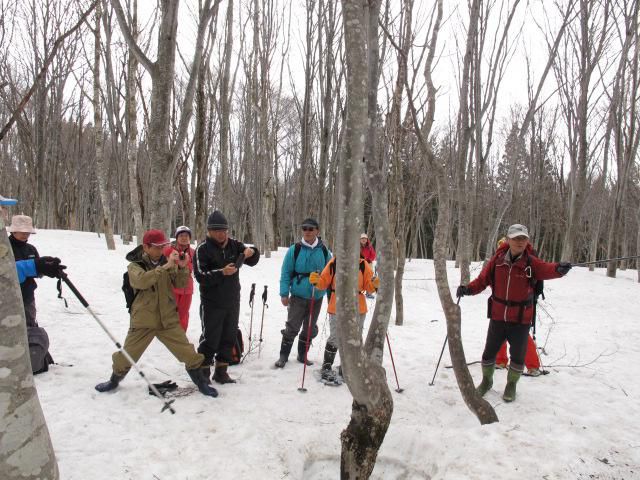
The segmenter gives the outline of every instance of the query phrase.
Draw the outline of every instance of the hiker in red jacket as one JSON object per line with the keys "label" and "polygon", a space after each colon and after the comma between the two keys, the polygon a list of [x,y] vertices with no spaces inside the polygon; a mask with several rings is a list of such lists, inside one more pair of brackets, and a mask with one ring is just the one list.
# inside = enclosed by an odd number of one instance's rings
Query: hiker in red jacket
{"label": "hiker in red jacket", "polygon": [[[534,377],[540,376],[542,373],[540,369],[541,363],[537,351],[537,346],[530,333],[527,339],[526,353],[524,363],[527,370],[527,374]],[[507,347],[507,341],[503,342],[499,351],[496,357],[496,369],[502,369],[506,368],[508,364]],[[538,297],[542,292],[542,288],[543,282],[537,282],[537,286],[535,294]],[[507,237],[502,237],[497,244],[498,248],[507,241]],[[534,306],[537,299],[538,298],[534,298]],[[533,255],[538,256],[534,250]],[[535,316],[535,309],[534,307],[534,316]]]}
{"label": "hiker in red jacket", "polygon": [[189,319],[189,312],[193,294],[194,283],[192,275],[193,269],[193,265],[192,260],[195,254],[194,249],[190,247],[192,231],[186,226],[180,226],[176,229],[175,236],[175,241],[163,249],[163,254],[167,259],[173,250],[177,251],[179,254],[186,253],[188,258],[187,264],[189,269],[189,276],[186,287],[182,288],[177,288],[173,287],[173,292],[176,302],[180,325],[185,332],[187,331]]}
{"label": "hiker in red jacket", "polygon": [[362,233],[360,237],[360,254],[365,260],[371,264],[375,261],[376,257],[376,252],[374,248],[370,242],[368,237],[366,233]]}
{"label": "hiker in red jacket", "polygon": [[[376,252],[368,237],[366,233],[362,233],[360,237],[360,256],[366,260],[371,266],[375,271],[373,264],[376,258]],[[369,299],[375,298],[372,292],[366,292],[365,296]]]}
{"label": "hiker in red jacket", "polygon": [[495,367],[496,355],[505,339],[509,342],[511,361],[508,372],[506,385],[503,396],[504,401],[510,402],[516,399],[516,385],[523,371],[528,334],[534,311],[534,281],[554,279],[565,275],[572,268],[569,262],[547,263],[533,256],[527,228],[519,224],[515,224],[508,228],[507,243],[502,245],[481,271],[480,275],[467,286],[462,285],[457,288],[457,296],[474,295],[483,291],[486,287],[491,286],[493,295],[489,298],[488,315],[490,319],[482,362],[483,379],[476,391],[483,397],[492,386]]}

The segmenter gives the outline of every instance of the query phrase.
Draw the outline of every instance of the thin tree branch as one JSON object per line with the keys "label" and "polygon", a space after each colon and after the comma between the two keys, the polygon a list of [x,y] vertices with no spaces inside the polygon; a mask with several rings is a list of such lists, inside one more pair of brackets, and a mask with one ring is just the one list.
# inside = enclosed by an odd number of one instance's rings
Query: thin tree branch
{"label": "thin tree branch", "polygon": [[58,49],[65,39],[80,28],[80,27],[95,8],[99,0],[95,0],[90,6],[81,16],[76,24],[69,30],[57,38],[54,43],[51,51],[35,79],[31,87],[22,99],[12,114],[10,119],[0,132],[0,143],[13,125],[29,101],[36,89],[39,83],[43,78],[57,53]]}

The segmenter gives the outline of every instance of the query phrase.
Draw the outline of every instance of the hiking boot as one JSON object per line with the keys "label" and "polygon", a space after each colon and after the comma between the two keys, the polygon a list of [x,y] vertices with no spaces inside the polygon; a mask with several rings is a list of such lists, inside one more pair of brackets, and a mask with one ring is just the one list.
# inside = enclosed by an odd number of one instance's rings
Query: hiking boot
{"label": "hiking boot", "polygon": [[[298,341],[298,353],[297,358],[298,362],[303,363],[305,363],[305,353],[307,357],[306,360],[306,365],[308,366],[313,365],[314,362],[310,361],[308,358],[308,351],[306,343],[300,339]],[[311,342],[309,342],[309,349],[311,345]]]}
{"label": "hiking boot", "polygon": [[505,402],[511,402],[515,400],[516,396],[516,385],[522,373],[510,368],[507,375],[507,383],[502,397]]}
{"label": "hiking boot", "polygon": [[124,374],[123,376],[119,376],[114,373],[112,373],[111,377],[107,382],[103,382],[96,385],[95,388],[98,392],[105,392],[113,390],[118,387],[119,383],[124,379]]}
{"label": "hiking boot", "polygon": [[336,354],[337,348],[327,342],[325,349],[322,368],[322,372],[327,370],[331,371]]}
{"label": "hiking boot", "polygon": [[208,384],[208,379],[204,377],[202,370],[200,367],[193,369],[188,369],[186,370],[193,383],[197,386],[199,391],[204,395],[214,397],[218,396],[217,390]]}
{"label": "hiking boot", "polygon": [[537,377],[543,374],[542,373],[538,368],[534,368],[532,369],[528,369],[527,374],[528,375],[532,377]]}
{"label": "hiking boot", "polygon": [[293,341],[285,338],[283,334],[283,338],[281,344],[280,355],[279,359],[275,363],[275,368],[284,368],[285,364],[286,364],[293,345]]}
{"label": "hiking boot", "polygon": [[214,381],[220,384],[236,383],[236,381],[229,376],[227,372],[228,364],[224,363],[217,363],[216,366],[213,377]]}
{"label": "hiking boot", "polygon": [[483,397],[491,388],[493,384],[493,376],[495,368],[495,363],[490,365],[483,365],[482,368],[483,377],[480,385],[476,388],[476,392]]}
{"label": "hiking boot", "polygon": [[211,367],[209,366],[204,366],[200,368],[202,372],[202,375],[209,384],[211,383]]}

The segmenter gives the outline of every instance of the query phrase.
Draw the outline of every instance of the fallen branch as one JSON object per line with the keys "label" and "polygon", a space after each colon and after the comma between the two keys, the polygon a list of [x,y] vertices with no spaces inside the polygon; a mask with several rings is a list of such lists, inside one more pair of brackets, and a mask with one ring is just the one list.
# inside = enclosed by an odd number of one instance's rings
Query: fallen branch
{"label": "fallen branch", "polygon": [[[548,368],[580,368],[589,366],[598,361],[600,358],[607,357],[614,355],[618,350],[610,353],[601,353],[592,360],[588,362],[580,364],[568,364],[564,365],[554,364],[549,364],[545,366]],[[555,361],[559,360],[565,356],[564,355]]]}

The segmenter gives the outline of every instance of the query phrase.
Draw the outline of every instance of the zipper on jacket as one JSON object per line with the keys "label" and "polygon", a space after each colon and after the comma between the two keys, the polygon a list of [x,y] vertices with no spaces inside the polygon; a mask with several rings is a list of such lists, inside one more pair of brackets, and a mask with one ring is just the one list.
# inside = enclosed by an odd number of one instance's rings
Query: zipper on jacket
{"label": "zipper on jacket", "polygon": [[507,303],[505,305],[504,318],[505,323],[507,320],[508,302],[509,300],[508,295],[510,283],[510,276],[513,265],[513,263],[510,263],[509,267],[507,283],[505,298],[505,302]]}

